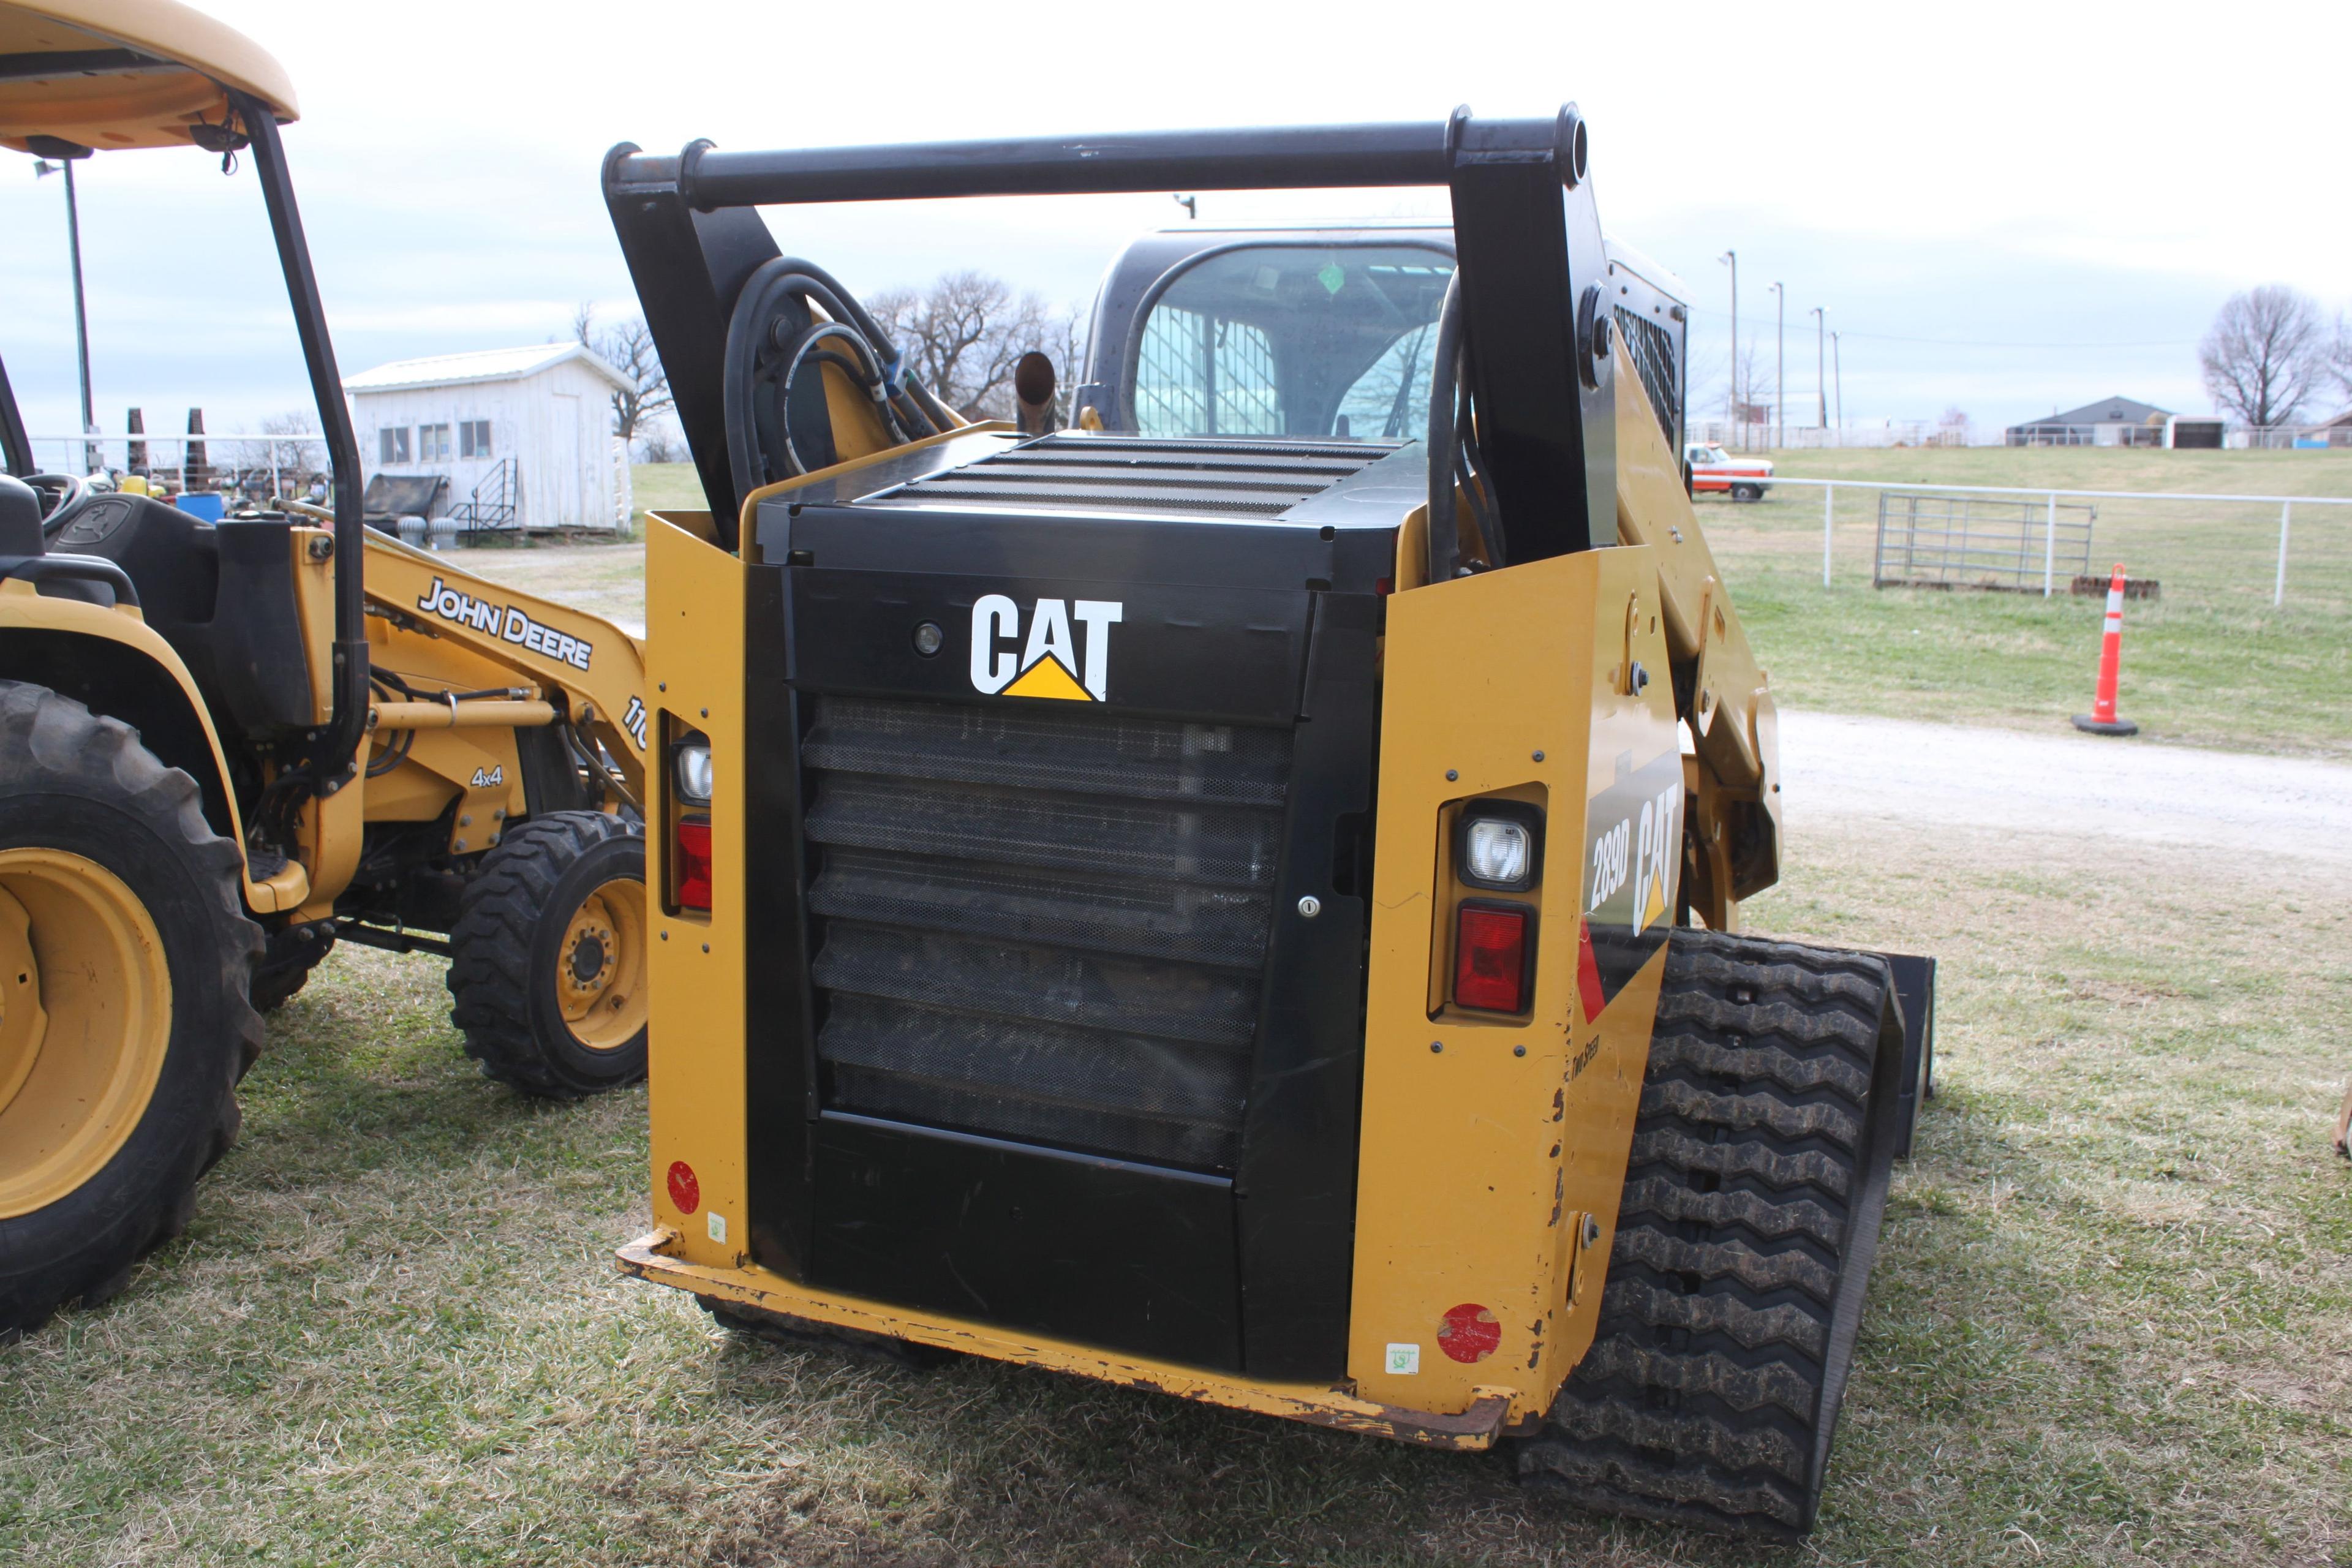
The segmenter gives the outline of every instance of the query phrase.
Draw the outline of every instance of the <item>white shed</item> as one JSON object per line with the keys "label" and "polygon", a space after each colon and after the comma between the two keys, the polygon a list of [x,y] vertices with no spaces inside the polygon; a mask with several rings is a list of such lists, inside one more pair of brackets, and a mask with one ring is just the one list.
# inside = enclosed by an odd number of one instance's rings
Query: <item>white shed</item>
{"label": "white shed", "polygon": [[434,500],[432,515],[453,517],[462,529],[626,529],[632,504],[626,447],[614,434],[610,395],[625,384],[620,374],[586,347],[572,342],[391,362],[345,380],[367,479],[442,477],[447,481]]}

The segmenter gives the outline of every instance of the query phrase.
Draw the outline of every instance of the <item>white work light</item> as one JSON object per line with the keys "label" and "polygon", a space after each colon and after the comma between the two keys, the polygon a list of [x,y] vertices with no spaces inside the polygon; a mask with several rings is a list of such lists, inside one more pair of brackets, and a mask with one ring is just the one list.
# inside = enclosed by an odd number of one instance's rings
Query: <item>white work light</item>
{"label": "white work light", "polygon": [[1531,834],[1522,822],[1486,818],[1471,820],[1466,836],[1465,868],[1468,880],[1484,885],[1518,887],[1526,884],[1531,861]]}
{"label": "white work light", "polygon": [[1461,881],[1475,888],[1516,892],[1531,889],[1539,878],[1543,847],[1543,814],[1540,808],[1528,803],[1502,799],[1479,799],[1465,803],[1454,831],[1454,869]]}
{"label": "white work light", "polygon": [[708,805],[711,799],[714,779],[711,753],[707,740],[683,742],[676,748],[674,763],[676,787],[681,799],[695,805]]}

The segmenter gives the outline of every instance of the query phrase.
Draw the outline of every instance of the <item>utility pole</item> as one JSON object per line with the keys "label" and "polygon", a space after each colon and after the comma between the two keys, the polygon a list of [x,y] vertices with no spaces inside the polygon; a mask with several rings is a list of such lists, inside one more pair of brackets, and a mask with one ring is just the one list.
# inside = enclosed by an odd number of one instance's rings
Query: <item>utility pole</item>
{"label": "utility pole", "polygon": [[[31,150],[46,156],[37,159],[35,169],[37,179],[62,169],[68,210],[70,260],[75,309],[82,430],[86,437],[95,432],[83,277],[79,239],[78,202],[73,166],[74,162],[89,156],[92,149],[56,138],[37,135],[27,139]],[[83,472],[89,473],[100,466],[100,455],[93,445],[85,441]],[[53,164],[47,160],[52,157],[58,161]]]}
{"label": "utility pole", "polygon": [[1730,390],[1727,410],[1728,418],[1739,426],[1741,449],[1747,447],[1747,425],[1739,384],[1739,342],[1738,332],[1738,299],[1736,250],[1727,250],[1718,259],[1730,268],[1730,310],[1731,331]]}
{"label": "utility pole", "polygon": [[1836,409],[1837,424],[1842,436],[1843,426],[1842,388],[1842,359],[1840,353],[1839,334],[1831,334],[1832,362]]}
{"label": "utility pole", "polygon": [[1776,332],[1776,395],[1774,412],[1774,447],[1785,445],[1785,287],[1781,282],[1776,281],[1769,286],[1777,300]]}
{"label": "utility pole", "polygon": [[1811,310],[1817,321],[1817,425],[1825,431],[1828,424],[1828,410],[1825,320],[1825,310],[1816,306]]}

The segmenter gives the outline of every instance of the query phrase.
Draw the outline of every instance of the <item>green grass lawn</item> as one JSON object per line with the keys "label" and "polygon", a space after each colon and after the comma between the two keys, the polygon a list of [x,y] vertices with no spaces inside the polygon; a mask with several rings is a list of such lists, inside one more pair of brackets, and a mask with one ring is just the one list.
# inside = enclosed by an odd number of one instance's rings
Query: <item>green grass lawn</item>
{"label": "green grass lawn", "polygon": [[[1754,506],[1706,498],[1698,505],[1733,596],[1786,706],[2047,729],[2089,709],[2099,651],[2103,601],[2024,594],[1873,588],[1877,500],[1867,491],[1839,492],[1832,527],[1832,587],[1822,586],[1822,492],[1793,486]],[[2161,584],[2159,599],[2131,602],[2126,614],[2121,710],[2154,738],[2242,749],[2352,756],[2352,508],[2307,507],[2294,521],[2286,605],[2273,608],[2277,508],[2104,500],[2094,526],[2094,561],[2102,570],[2115,560]],[[1791,451],[1774,455],[1783,475],[1959,484],[2352,496],[2352,453],[2192,453],[2084,448]]]}
{"label": "green grass lawn", "polygon": [[2352,1171],[2326,1152],[2352,992],[2352,878],[2278,861],[2141,849],[2117,858],[2059,838],[1797,822],[1788,885],[1750,907],[1760,928],[1940,953],[1942,1089],[1895,1192],[1819,1534],[1805,1552],[1748,1550],[1662,1528],[1601,1521],[1516,1489],[1493,1458],[1444,1455],[971,1361],[927,1375],[717,1333],[687,1298],[617,1277],[610,1249],[647,1225],[643,1092],[561,1108],[522,1100],[478,1078],[459,1053],[436,964],[346,949],[270,1026],[270,1048],[247,1085],[245,1140],[207,1182],[189,1236],[147,1262],[118,1301],[0,1351],[0,1560],[53,1565],[138,1563],[1110,1564],[2352,1563]]}

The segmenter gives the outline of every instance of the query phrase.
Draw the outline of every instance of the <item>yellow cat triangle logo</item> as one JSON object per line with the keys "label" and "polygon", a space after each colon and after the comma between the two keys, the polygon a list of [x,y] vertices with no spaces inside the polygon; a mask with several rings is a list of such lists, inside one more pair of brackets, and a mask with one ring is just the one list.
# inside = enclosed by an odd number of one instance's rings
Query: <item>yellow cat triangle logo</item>
{"label": "yellow cat triangle logo", "polygon": [[1091,701],[1093,698],[1055,656],[1049,654],[1039,659],[1004,689],[1004,695],[1022,697]]}
{"label": "yellow cat triangle logo", "polygon": [[1645,930],[1664,912],[1663,891],[1664,879],[1662,873],[1651,875],[1648,880],[1648,896],[1639,929]]}

